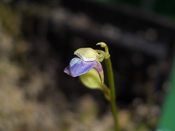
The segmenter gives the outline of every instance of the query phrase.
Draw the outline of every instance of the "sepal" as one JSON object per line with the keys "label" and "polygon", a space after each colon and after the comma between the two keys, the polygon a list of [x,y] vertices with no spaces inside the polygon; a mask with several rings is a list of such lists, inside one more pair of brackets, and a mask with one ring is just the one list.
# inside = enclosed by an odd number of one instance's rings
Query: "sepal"
{"label": "sepal", "polygon": [[97,56],[98,54],[94,49],[90,48],[81,48],[77,49],[74,53],[76,55],[82,59],[82,60],[87,61],[93,61],[97,59]]}
{"label": "sepal", "polygon": [[93,67],[90,71],[83,75],[82,75],[79,77],[82,83],[87,87],[91,89],[100,89],[102,85],[101,80],[97,71],[96,71]]}

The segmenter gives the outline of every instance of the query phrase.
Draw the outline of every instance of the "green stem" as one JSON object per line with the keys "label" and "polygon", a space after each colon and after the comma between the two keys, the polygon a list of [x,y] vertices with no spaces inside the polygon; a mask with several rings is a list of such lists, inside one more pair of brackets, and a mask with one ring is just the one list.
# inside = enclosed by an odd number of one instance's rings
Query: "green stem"
{"label": "green stem", "polygon": [[118,122],[118,117],[116,103],[115,97],[116,99],[115,92],[115,88],[113,74],[112,66],[111,62],[110,57],[107,59],[105,59],[106,67],[107,68],[108,80],[109,85],[111,92],[110,90],[111,96],[111,98],[109,102],[110,102],[110,105],[113,115],[114,118],[116,131],[120,131],[119,125]]}
{"label": "green stem", "polygon": [[105,96],[108,101],[110,101],[111,97],[110,89],[104,84],[101,85],[102,88],[100,88],[104,93]]}
{"label": "green stem", "polygon": [[116,131],[120,131],[120,129],[118,121],[118,117],[116,103],[115,88],[113,73],[113,71],[110,57],[109,52],[107,45],[103,42],[101,42],[96,45],[99,45],[104,48],[105,48],[106,56],[105,60],[107,72],[108,77],[108,81],[110,89],[110,96],[111,98],[109,99],[110,105],[113,115],[115,123],[115,127]]}

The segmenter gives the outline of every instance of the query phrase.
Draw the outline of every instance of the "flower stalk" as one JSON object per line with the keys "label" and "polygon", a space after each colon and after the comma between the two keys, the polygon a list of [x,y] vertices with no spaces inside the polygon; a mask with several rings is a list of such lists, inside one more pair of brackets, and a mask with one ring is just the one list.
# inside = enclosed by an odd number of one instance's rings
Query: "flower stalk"
{"label": "flower stalk", "polygon": [[[115,127],[116,131],[120,131],[118,120],[118,116],[116,104],[116,100],[115,89],[115,85],[114,81],[113,72],[111,61],[110,56],[109,57],[105,59],[106,68],[107,70],[108,80],[110,91],[110,97],[109,101],[112,113],[113,113],[113,115],[115,123]],[[109,50],[107,45],[103,42],[98,43],[96,44],[99,45],[104,48],[105,48],[105,52],[108,54],[109,54]]]}

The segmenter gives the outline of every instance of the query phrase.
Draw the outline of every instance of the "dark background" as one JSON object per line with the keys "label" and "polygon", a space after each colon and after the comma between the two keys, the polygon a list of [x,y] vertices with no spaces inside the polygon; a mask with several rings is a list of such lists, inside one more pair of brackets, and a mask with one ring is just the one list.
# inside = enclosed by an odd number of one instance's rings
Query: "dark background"
{"label": "dark background", "polygon": [[[119,110],[119,118],[123,131],[148,130],[155,130],[160,115],[163,102],[169,83],[168,81],[173,59],[175,27],[174,16],[175,12],[174,8],[175,4],[173,1],[143,0],[137,0],[133,1],[127,0],[91,1],[85,0],[68,1],[60,0],[29,0],[3,0],[0,4],[1,41],[0,48],[1,55],[0,60],[0,69],[3,72],[0,77],[2,92],[0,96],[2,100],[2,108],[0,108],[1,115],[5,117],[0,122],[0,130],[13,130],[38,130],[83,131],[89,130],[96,131],[113,131],[113,123],[108,104],[101,91],[95,90],[91,90],[83,86],[80,82],[78,78],[73,78],[63,73],[64,68],[68,65],[70,60],[74,57],[73,52],[77,49],[83,47],[91,47],[97,49],[101,48],[94,45],[102,40],[108,44],[114,71],[117,98],[116,99]],[[14,106],[7,105],[11,100]],[[106,77],[105,82],[107,83]]]}

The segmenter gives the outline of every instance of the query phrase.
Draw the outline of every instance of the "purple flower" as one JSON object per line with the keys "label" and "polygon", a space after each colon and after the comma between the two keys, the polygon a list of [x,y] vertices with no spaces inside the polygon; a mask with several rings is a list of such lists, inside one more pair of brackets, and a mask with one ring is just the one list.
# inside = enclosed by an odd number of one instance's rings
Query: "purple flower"
{"label": "purple flower", "polygon": [[79,57],[77,57],[73,58],[70,62],[68,67],[65,68],[64,72],[69,75],[73,77],[81,76],[81,75],[85,74],[91,70],[93,68],[97,71],[100,77],[102,83],[104,82],[104,78],[103,69],[101,64],[98,59],[98,55],[100,55],[96,52],[97,51],[91,48],[81,48],[77,50],[73,53]]}

